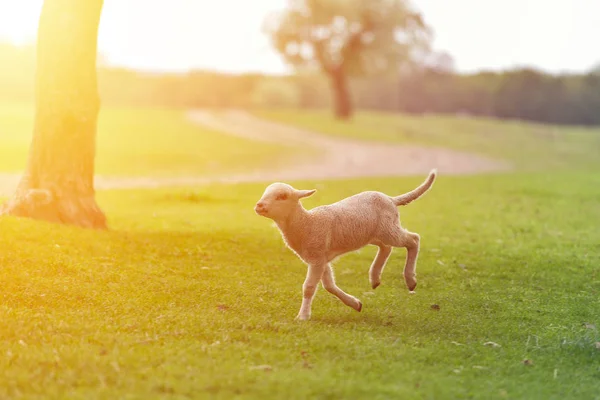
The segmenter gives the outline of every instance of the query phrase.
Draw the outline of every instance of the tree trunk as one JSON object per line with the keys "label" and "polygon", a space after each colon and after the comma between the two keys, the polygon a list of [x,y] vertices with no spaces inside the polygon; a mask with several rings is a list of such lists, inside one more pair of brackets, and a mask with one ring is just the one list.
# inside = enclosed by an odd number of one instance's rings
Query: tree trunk
{"label": "tree trunk", "polygon": [[352,105],[348,83],[347,76],[342,66],[331,69],[330,74],[331,84],[333,93],[334,112],[337,119],[349,120],[353,112]]}
{"label": "tree trunk", "polygon": [[103,0],[45,0],[39,21],[37,51],[35,125],[26,170],[13,197],[2,206],[2,214],[18,216],[90,228],[106,229],[106,218],[95,201],[94,178],[94,166],[97,117],[100,106],[97,84],[96,57],[97,51],[97,36]]}

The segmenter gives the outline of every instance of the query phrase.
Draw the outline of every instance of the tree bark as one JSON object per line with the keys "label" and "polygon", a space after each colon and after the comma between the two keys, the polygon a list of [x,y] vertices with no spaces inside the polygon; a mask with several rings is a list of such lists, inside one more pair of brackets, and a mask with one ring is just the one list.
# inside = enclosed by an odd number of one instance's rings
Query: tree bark
{"label": "tree bark", "polygon": [[14,196],[2,206],[1,214],[25,217],[59,223],[101,229],[106,228],[106,217],[95,202],[94,169],[96,126],[100,103],[97,85],[96,59],[98,30],[103,0],[45,0],[39,22],[37,52],[35,123],[26,169]]}
{"label": "tree bark", "polygon": [[333,94],[334,111],[336,118],[344,120],[350,119],[353,113],[353,110],[347,76],[342,66],[331,69],[330,74],[331,83]]}

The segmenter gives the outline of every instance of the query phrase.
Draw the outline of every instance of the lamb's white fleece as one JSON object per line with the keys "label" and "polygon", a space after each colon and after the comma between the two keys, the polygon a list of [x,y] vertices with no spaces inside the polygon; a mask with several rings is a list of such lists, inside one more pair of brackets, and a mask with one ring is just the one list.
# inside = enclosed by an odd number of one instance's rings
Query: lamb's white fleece
{"label": "lamb's white fleece", "polygon": [[407,253],[404,274],[407,287],[412,293],[416,286],[416,263],[419,250],[420,236],[403,228],[400,223],[397,206],[409,204],[427,192],[435,181],[437,173],[434,168],[423,183],[415,189],[400,196],[392,197],[380,192],[372,191],[363,192],[329,205],[320,206],[308,211],[302,206],[300,200],[313,194],[317,190],[298,190],[285,183],[274,183],[268,186],[255,208],[257,214],[274,220],[282,235],[286,245],[300,257],[308,266],[308,272],[303,287],[303,301],[297,318],[303,320],[310,319],[312,301],[318,282],[321,281],[325,289],[338,297],[342,302],[358,311],[362,310],[362,303],[356,298],[344,292],[336,285],[330,263],[338,256],[361,248],[369,244],[376,245],[379,249],[369,271],[370,281],[373,289],[380,285],[381,273],[393,247],[407,247]]}

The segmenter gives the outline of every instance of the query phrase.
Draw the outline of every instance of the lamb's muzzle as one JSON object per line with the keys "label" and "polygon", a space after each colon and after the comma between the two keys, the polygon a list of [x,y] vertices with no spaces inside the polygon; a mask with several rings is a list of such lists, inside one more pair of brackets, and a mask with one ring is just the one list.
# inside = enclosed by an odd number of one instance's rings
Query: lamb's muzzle
{"label": "lamb's muzzle", "polygon": [[380,247],[369,271],[369,277],[373,290],[380,285],[382,272],[393,247],[405,247],[407,251],[404,273],[405,282],[411,294],[417,285],[416,274],[416,266],[420,245],[420,236],[401,227],[397,206],[408,204],[422,196],[432,187],[438,173],[434,168],[423,183],[416,188],[400,196],[392,197],[380,192],[370,191],[360,193],[333,204],[317,207],[307,212],[299,200],[315,193],[315,190],[298,190],[285,183],[274,183],[268,186],[255,207],[255,213],[274,220],[287,246],[299,256],[308,266],[308,271],[303,287],[303,301],[297,318],[303,320],[310,319],[312,299],[320,280],[325,289],[339,298],[342,302],[358,311],[362,310],[362,304],[359,300],[343,291],[336,285],[330,263],[337,257],[370,244]]}
{"label": "lamb's muzzle", "polygon": [[265,211],[265,207],[264,203],[260,202],[258,202],[255,207],[254,209],[255,211],[258,215],[262,215],[266,210]]}

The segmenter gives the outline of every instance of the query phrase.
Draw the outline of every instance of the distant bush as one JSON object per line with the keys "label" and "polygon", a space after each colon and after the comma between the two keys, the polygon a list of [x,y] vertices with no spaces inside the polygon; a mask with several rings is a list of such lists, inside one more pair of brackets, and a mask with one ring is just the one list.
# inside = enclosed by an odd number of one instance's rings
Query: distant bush
{"label": "distant bush", "polygon": [[[483,72],[472,74],[456,74],[446,70],[424,67],[394,78],[386,77],[355,79],[351,82],[353,102],[358,108],[387,111],[398,111],[415,114],[440,113],[494,117],[504,119],[518,119],[558,124],[600,125],[600,70],[578,75],[552,75],[531,69],[522,69],[500,72]],[[304,72],[285,77],[256,74],[237,75],[206,71],[195,71],[185,74],[157,74],[100,66],[98,75],[100,92],[103,104],[172,107],[273,107],[328,108],[332,105],[328,79],[318,73]],[[35,52],[33,48],[20,48],[0,44],[0,100],[21,101],[34,99]]]}
{"label": "distant bush", "polygon": [[299,107],[300,103],[300,94],[298,86],[288,80],[280,79],[265,78],[260,80],[255,87],[252,98],[253,102],[253,105],[261,107],[281,107],[292,108]]}

